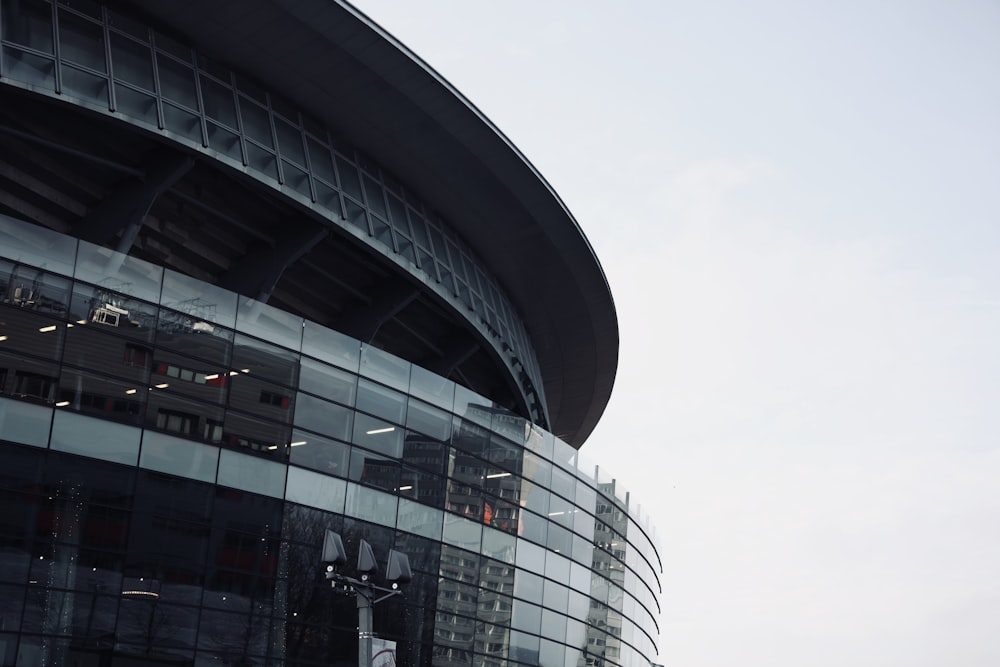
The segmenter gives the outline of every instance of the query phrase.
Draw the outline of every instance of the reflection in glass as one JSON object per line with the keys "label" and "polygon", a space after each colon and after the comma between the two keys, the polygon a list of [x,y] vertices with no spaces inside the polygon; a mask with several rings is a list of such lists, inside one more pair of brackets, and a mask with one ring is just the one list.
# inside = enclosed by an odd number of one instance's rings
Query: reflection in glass
{"label": "reflection in glass", "polygon": [[99,288],[132,296],[147,302],[158,303],[160,299],[163,274],[163,268],[149,262],[80,240],[74,276],[78,279],[95,285]]}

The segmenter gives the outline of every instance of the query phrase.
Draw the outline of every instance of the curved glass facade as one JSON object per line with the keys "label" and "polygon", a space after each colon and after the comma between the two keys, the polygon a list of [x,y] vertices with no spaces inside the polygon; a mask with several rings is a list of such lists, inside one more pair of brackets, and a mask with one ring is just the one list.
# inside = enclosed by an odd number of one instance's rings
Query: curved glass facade
{"label": "curved glass facade", "polygon": [[280,97],[275,96],[250,79],[199,54],[190,47],[90,0],[1,0],[0,13],[0,78],[4,84],[21,87],[129,122],[240,171],[310,209],[392,259],[403,269],[419,275],[436,294],[464,316],[490,342],[520,386],[535,422],[546,423],[544,391],[535,353],[521,319],[501,286],[454,229],[422,201],[366,155]]}
{"label": "curved glass facade", "polygon": [[390,547],[409,554],[415,577],[403,595],[375,607],[375,632],[396,642],[400,662],[413,665],[646,665],[655,655],[661,565],[648,519],[614,479],[560,439],[462,387],[334,331],[164,268],[0,215],[0,494],[0,664],[160,664],[355,664],[357,639],[355,600],[334,595],[322,576],[319,552],[325,528],[344,534],[350,554],[366,538],[383,561]]}

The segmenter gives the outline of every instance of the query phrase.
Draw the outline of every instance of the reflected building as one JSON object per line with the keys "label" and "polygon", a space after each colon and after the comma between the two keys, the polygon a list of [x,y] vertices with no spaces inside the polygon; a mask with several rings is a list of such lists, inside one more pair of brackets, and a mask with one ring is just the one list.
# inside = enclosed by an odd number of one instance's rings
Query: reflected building
{"label": "reflected building", "polygon": [[132,667],[142,665],[355,665],[358,639],[355,600],[331,591],[318,559],[324,530],[338,531],[352,554],[364,538],[382,559],[393,548],[408,554],[415,577],[403,595],[375,606],[375,631],[395,644],[402,665],[548,666],[647,665],[656,657],[661,567],[654,530],[640,505],[580,449],[607,404],[617,367],[618,333],[613,300],[598,260],[575,220],[542,177],[492,123],[426,64],[352,6],[335,0],[176,0],[0,0],[0,509],[0,665]]}

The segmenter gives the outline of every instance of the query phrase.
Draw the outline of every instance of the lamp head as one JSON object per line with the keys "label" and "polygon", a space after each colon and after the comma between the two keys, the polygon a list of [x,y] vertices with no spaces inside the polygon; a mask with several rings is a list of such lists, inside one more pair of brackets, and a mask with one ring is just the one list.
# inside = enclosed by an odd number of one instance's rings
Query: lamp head
{"label": "lamp head", "polygon": [[347,555],[340,535],[332,530],[327,529],[325,533],[322,552],[321,560],[329,565],[340,566],[347,562]]}

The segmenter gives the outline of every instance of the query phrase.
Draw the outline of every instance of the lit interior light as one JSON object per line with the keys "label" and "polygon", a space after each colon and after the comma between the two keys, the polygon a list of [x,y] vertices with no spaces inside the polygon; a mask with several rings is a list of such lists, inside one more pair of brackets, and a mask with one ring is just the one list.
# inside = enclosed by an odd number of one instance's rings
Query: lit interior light
{"label": "lit interior light", "polygon": [[0,335],[0,342],[8,340],[6,335]]}
{"label": "lit interior light", "polygon": [[368,435],[372,435],[386,433],[395,431],[395,427],[385,427],[387,428],[382,428],[370,430],[365,433]]}
{"label": "lit interior light", "polygon": [[219,378],[219,374],[215,373],[214,374],[206,375],[205,378],[207,380],[215,380]]}
{"label": "lit interior light", "polygon": [[70,401],[61,401],[56,403],[56,407],[64,407],[70,405]]}
{"label": "lit interior light", "polygon": [[241,372],[245,374],[249,374],[250,373],[250,369],[248,368],[243,368],[245,369],[241,369],[240,373]]}
{"label": "lit interior light", "polygon": [[566,514],[566,512],[564,511],[560,511],[556,512],[553,512],[548,514],[548,516],[558,516]]}
{"label": "lit interior light", "polygon": [[66,324],[67,328],[72,328],[74,325],[72,323],[68,323]]}
{"label": "lit interior light", "polygon": [[414,486],[410,485],[405,485],[407,486],[403,486],[399,487],[399,490],[402,491],[412,490]]}
{"label": "lit interior light", "polygon": [[139,591],[125,590],[127,591],[122,591],[121,595],[126,596],[143,596],[155,598],[159,598],[159,594],[154,592],[146,591]]}
{"label": "lit interior light", "polygon": [[87,324],[87,320],[85,319],[81,319],[76,321],[76,324],[83,325]]}
{"label": "lit interior light", "polygon": [[278,449],[278,446],[276,445],[269,445],[267,448],[268,450],[273,451]]}
{"label": "lit interior light", "polygon": [[50,332],[56,330],[57,327],[54,325],[48,325],[50,326],[46,326],[39,329],[39,332],[45,333],[46,332]]}
{"label": "lit interior light", "polygon": [[497,473],[491,474],[486,476],[487,479],[491,479],[500,478],[504,477],[511,476],[512,473],[508,472],[503,472],[501,473]]}
{"label": "lit interior light", "polygon": [[168,387],[170,383],[161,383],[154,386],[158,389],[163,389]]}
{"label": "lit interior light", "polygon": [[307,444],[307,441],[298,441],[294,442],[291,442],[289,445],[293,447],[305,445]]}
{"label": "lit interior light", "polygon": [[237,371],[233,370],[228,374],[231,376],[235,376],[239,374],[239,372]]}
{"label": "lit interior light", "polygon": [[128,395],[131,395],[137,393],[137,390],[133,388],[129,389],[128,389],[124,392]]}

